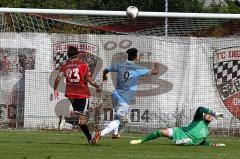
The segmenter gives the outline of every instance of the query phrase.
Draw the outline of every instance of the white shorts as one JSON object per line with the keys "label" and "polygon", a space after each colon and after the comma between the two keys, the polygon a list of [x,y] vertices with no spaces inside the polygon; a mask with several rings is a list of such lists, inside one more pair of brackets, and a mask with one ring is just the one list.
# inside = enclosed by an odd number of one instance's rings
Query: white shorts
{"label": "white shorts", "polygon": [[172,138],[173,134],[173,128],[167,128],[169,135],[169,136],[167,137]]}
{"label": "white shorts", "polygon": [[115,106],[114,106],[113,110],[114,108],[114,118],[127,118],[128,117],[129,109],[129,105],[125,103],[123,103],[117,102],[119,103]]}

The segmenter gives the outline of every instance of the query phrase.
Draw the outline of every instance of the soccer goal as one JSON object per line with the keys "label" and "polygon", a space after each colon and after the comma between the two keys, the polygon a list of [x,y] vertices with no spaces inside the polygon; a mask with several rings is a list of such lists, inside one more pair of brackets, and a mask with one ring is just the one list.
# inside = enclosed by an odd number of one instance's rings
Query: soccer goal
{"label": "soccer goal", "polygon": [[[72,108],[68,99],[64,97],[66,83],[62,82],[59,87],[60,93],[60,100],[53,100],[53,84],[60,67],[67,59],[66,52],[69,45],[75,45],[79,50],[81,59],[88,63],[95,78],[101,80],[103,69],[112,64],[126,60],[125,51],[129,48],[137,48],[139,52],[139,64],[150,69],[157,60],[160,64],[160,75],[143,77],[139,81],[137,93],[130,106],[128,123],[124,131],[129,132],[148,132],[155,129],[187,125],[193,118],[195,111],[200,105],[224,113],[225,117],[210,124],[211,131],[217,134],[234,135],[239,134],[240,122],[240,33],[239,27],[240,21],[240,15],[236,14],[179,13],[145,12],[138,11],[138,17],[133,19],[126,16],[126,11],[51,10],[43,9],[0,8],[0,128],[27,129],[58,129],[59,116],[63,114],[67,116]],[[92,95],[89,107],[89,123],[102,127],[111,121],[113,117],[111,93],[116,83],[116,75],[112,73],[101,94],[96,94],[93,88],[91,88]],[[75,129],[71,125],[65,124],[64,129],[70,130]]]}

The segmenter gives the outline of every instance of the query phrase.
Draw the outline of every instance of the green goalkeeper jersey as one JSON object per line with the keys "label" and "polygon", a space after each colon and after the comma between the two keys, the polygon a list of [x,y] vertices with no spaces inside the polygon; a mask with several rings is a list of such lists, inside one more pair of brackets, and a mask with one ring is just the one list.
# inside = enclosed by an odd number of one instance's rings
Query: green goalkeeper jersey
{"label": "green goalkeeper jersey", "polygon": [[208,126],[209,124],[210,123],[203,118],[204,113],[212,114],[213,113],[212,110],[203,107],[199,107],[196,112],[193,120],[188,126],[179,128],[174,128],[173,140],[176,141],[181,140],[185,138],[190,138],[191,140],[183,145],[195,145],[204,144],[208,145],[209,144],[206,140],[209,133]]}

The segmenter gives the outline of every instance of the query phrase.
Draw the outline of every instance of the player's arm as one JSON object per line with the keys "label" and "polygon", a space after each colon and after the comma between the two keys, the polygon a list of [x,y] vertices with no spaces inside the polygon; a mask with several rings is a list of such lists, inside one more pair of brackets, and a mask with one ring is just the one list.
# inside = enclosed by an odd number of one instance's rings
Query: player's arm
{"label": "player's arm", "polygon": [[110,71],[106,68],[107,69],[104,69],[103,73],[102,80],[105,81],[107,80],[107,76]]}
{"label": "player's arm", "polygon": [[194,120],[201,120],[203,118],[203,114],[205,113],[213,115],[216,119],[221,118],[223,117],[223,113],[221,113],[215,112],[207,108],[203,107],[198,107],[198,108],[195,113],[194,118]]}
{"label": "player's arm", "polygon": [[212,143],[211,143],[206,139],[199,144],[200,145],[207,146],[211,146]]}
{"label": "player's arm", "polygon": [[56,80],[55,78],[54,86],[54,90],[57,90],[57,88],[62,79],[62,77],[61,76],[57,76]]}
{"label": "player's arm", "polygon": [[222,143],[217,143],[219,144],[210,143],[207,139],[205,140],[204,141],[200,143],[200,145],[209,146],[219,147],[226,146],[226,145]]}
{"label": "player's arm", "polygon": [[85,80],[85,81],[89,82],[93,87],[95,87],[97,92],[100,92],[101,90],[101,84],[98,84],[93,77],[91,72],[90,71],[89,67],[87,65],[86,69],[85,78],[84,76]]}
{"label": "player's arm", "polygon": [[156,62],[155,61],[154,66],[151,70],[151,74],[150,72],[151,75],[155,75],[159,74],[160,70],[160,63]]}
{"label": "player's arm", "polygon": [[207,108],[203,107],[198,107],[198,108],[195,113],[194,118],[194,120],[201,120],[203,118],[203,114],[206,113],[214,115],[213,113],[215,113],[213,111]]}
{"label": "player's arm", "polygon": [[101,90],[101,84],[98,84],[92,76],[86,76],[86,81],[90,83],[93,87],[95,87],[97,92],[100,92]]}
{"label": "player's arm", "polygon": [[111,66],[104,69],[103,73],[102,80],[105,81],[107,80],[107,76],[109,72],[117,72],[118,71],[118,67],[119,65],[117,62],[116,64],[112,64]]}
{"label": "player's arm", "polygon": [[63,77],[64,78],[65,77],[64,70],[65,69],[61,67],[59,71],[58,75],[55,80],[54,85],[54,90],[57,90],[57,88]]}
{"label": "player's arm", "polygon": [[58,75],[55,80],[54,85],[54,98],[57,99],[58,99],[58,93],[57,88],[62,79],[62,76],[60,75]]}

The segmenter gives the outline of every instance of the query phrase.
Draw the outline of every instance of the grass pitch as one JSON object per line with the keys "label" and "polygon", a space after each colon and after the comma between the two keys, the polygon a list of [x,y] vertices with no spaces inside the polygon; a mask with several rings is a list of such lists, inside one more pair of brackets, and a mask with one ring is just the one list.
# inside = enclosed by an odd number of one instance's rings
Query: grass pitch
{"label": "grass pitch", "polygon": [[168,139],[162,138],[139,145],[130,145],[129,142],[131,139],[135,139],[142,136],[136,135],[130,135],[124,134],[121,139],[113,140],[109,136],[103,137],[97,145],[89,145],[82,133],[78,132],[40,131],[0,131],[0,159],[114,159],[156,159],[160,158],[165,159],[240,159],[240,138],[211,138],[211,141],[215,143],[224,143],[228,146],[224,147],[194,146],[177,146]]}

